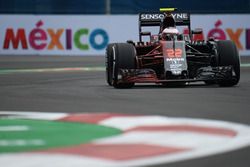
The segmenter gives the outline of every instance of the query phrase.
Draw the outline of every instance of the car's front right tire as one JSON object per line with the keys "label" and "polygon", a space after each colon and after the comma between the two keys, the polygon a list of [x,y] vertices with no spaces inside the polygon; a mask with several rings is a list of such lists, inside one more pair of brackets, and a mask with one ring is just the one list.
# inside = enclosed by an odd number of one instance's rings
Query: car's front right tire
{"label": "car's front right tire", "polygon": [[112,84],[113,66],[113,48],[114,44],[112,43],[113,44],[109,44],[106,49],[105,59],[106,67],[106,81],[109,86],[110,86],[114,85]]}
{"label": "car's front right tire", "polygon": [[120,69],[135,69],[136,65],[135,61],[136,53],[135,47],[131,44],[127,43],[115,43],[113,47],[112,58],[113,56],[113,70],[112,85],[116,88],[130,88],[134,86],[134,83],[128,83],[120,82],[119,77],[120,73]]}

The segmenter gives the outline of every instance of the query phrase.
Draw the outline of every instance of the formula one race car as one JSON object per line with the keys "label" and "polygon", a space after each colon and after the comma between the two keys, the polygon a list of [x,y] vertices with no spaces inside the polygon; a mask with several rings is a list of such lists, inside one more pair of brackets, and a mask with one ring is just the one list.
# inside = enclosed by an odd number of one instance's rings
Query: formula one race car
{"label": "formula one race car", "polygon": [[[203,81],[207,84],[217,84],[221,86],[234,86],[239,82],[240,76],[240,63],[238,51],[235,44],[231,41],[227,40],[219,41],[214,39],[210,39],[206,41],[194,41],[192,35],[202,33],[202,30],[191,30],[190,21],[190,15],[187,13],[177,13],[175,8],[162,8],[159,13],[143,13],[139,14],[139,42],[127,41],[127,43],[113,43],[108,45],[106,49],[106,79],[108,84],[117,88],[129,88],[133,87],[135,83],[156,83],[164,85],[171,83],[175,84],[180,83],[185,84],[190,82]],[[153,35],[149,32],[142,31],[142,27],[148,26],[159,26],[159,32],[157,35]],[[183,26],[188,28],[190,34],[181,34],[176,27]],[[150,39],[147,43],[141,39],[148,37]]]}

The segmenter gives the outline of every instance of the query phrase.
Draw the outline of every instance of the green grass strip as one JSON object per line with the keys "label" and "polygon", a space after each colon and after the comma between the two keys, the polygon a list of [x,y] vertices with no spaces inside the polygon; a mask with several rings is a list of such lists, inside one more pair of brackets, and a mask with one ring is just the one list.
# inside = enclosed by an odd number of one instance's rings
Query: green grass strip
{"label": "green grass strip", "polygon": [[[53,121],[39,120],[32,120],[12,119],[0,118],[0,153],[20,152],[60,147],[82,144],[87,143],[95,139],[121,134],[120,130],[108,127],[93,124],[89,124],[66,122]],[[15,130],[16,127],[26,127],[29,129],[23,130]],[[7,131],[2,129],[10,128],[10,130],[12,126],[15,129]],[[35,143],[38,141],[42,141],[42,143]]]}

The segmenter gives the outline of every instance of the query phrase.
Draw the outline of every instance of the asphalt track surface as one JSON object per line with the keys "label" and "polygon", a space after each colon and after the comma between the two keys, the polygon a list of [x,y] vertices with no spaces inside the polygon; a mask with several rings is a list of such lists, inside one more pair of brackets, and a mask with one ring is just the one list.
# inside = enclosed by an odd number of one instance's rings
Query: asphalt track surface
{"label": "asphalt track surface", "polygon": [[[0,71],[7,69],[16,69],[10,73],[0,73],[0,111],[30,111],[53,112],[82,113],[106,112],[134,114],[155,115],[160,115],[174,117],[201,118],[217,120],[223,120],[250,125],[250,67],[241,67],[241,79],[239,85],[234,87],[224,88],[216,86],[206,86],[202,83],[196,83],[183,87],[163,87],[155,85],[138,85],[131,89],[115,89],[106,84],[104,71],[67,71],[17,72],[17,69],[45,69],[58,68],[81,67],[104,67],[104,57],[100,56],[86,57],[80,57],[40,56],[0,56]],[[250,147],[235,151],[217,155],[174,163],[158,166],[179,167],[249,167],[250,161]],[[242,57],[242,63],[250,63],[250,57]]]}

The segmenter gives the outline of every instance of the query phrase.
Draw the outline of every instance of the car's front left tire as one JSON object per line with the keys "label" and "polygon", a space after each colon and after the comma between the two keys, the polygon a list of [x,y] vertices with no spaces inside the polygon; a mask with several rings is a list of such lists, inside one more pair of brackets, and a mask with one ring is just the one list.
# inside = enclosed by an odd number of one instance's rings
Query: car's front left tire
{"label": "car's front left tire", "polygon": [[232,66],[233,70],[233,73],[231,79],[226,79],[218,81],[219,86],[223,86],[227,87],[237,85],[240,79],[240,60],[238,51],[236,46],[234,42],[229,40],[225,40],[223,41],[218,41],[217,44],[218,58],[219,62],[218,65],[221,66]]}

